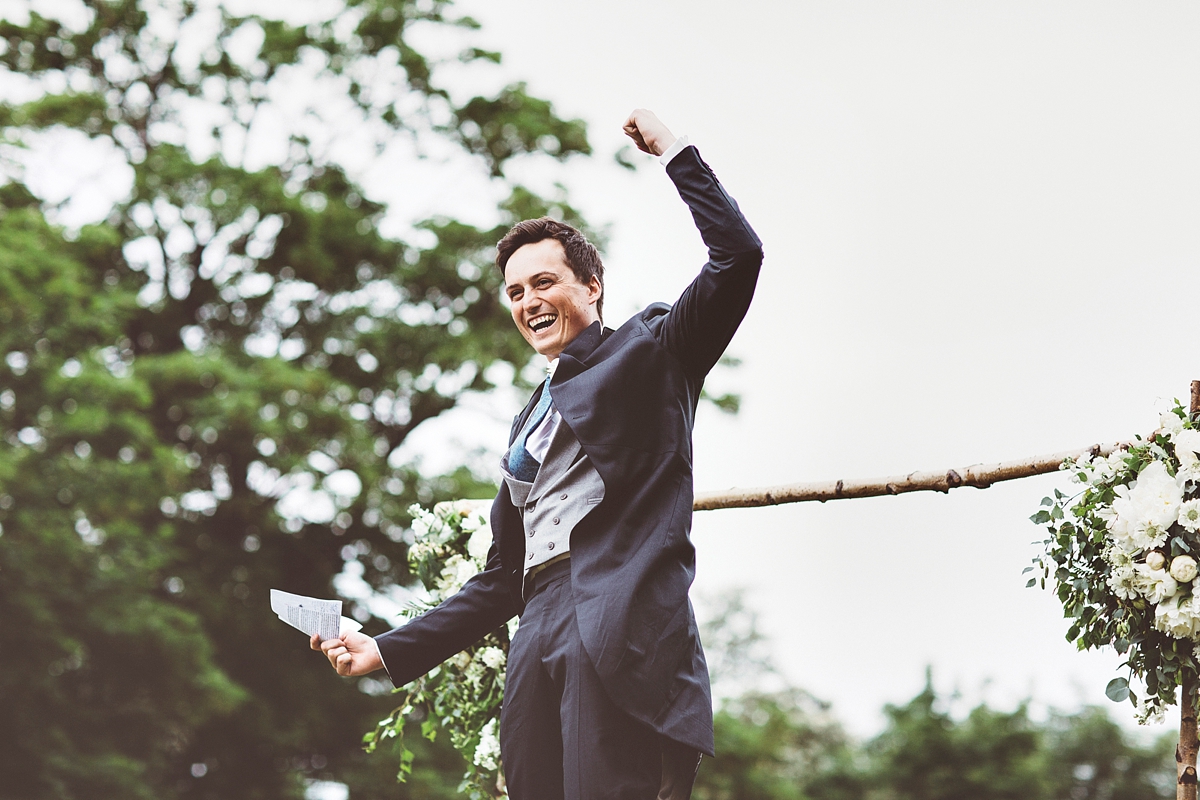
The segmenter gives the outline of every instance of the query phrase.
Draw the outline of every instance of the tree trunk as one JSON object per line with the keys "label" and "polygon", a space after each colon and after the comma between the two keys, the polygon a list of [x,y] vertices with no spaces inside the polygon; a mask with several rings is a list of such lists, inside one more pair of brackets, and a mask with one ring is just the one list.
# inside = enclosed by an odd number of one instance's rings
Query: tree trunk
{"label": "tree trunk", "polygon": [[1177,768],[1177,800],[1197,800],[1197,750],[1199,744],[1197,730],[1196,698],[1197,680],[1195,671],[1184,669],[1180,705],[1181,710],[1180,737],[1176,752]]}
{"label": "tree trunk", "polygon": [[[1180,701],[1181,716],[1179,741],[1176,754],[1177,766],[1177,800],[1197,800],[1197,752],[1200,747],[1200,739],[1198,739],[1196,706],[1198,683],[1196,670],[1184,667]],[[1192,381],[1190,395],[1190,413],[1193,417],[1200,412],[1200,381]]]}

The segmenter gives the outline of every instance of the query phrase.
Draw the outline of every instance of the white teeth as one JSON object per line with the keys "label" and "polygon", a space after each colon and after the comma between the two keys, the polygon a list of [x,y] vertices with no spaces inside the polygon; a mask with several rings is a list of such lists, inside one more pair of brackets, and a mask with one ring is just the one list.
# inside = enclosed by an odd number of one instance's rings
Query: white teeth
{"label": "white teeth", "polygon": [[539,330],[539,326],[547,327],[557,319],[557,315],[551,314],[545,314],[532,318],[528,323],[529,327],[535,331]]}

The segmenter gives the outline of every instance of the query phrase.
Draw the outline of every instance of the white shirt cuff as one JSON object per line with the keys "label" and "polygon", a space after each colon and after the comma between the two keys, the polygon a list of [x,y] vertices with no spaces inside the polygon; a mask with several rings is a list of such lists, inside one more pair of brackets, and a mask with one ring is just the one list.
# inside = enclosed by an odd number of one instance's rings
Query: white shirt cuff
{"label": "white shirt cuff", "polygon": [[675,142],[660,156],[659,160],[661,165],[665,166],[679,153],[689,145],[688,136],[684,135],[677,138]]}
{"label": "white shirt cuff", "polygon": [[382,654],[377,641],[373,636],[372,641],[376,648],[377,653],[379,656],[380,663],[382,664],[385,671],[390,677],[390,672],[382,656]]}

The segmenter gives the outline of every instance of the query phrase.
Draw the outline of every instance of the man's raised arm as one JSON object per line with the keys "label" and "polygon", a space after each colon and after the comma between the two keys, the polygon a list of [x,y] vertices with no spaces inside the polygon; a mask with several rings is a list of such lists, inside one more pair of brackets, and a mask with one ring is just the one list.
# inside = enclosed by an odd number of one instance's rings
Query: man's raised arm
{"label": "man's raised arm", "polygon": [[721,186],[711,169],[701,160],[695,147],[677,139],[653,112],[638,108],[628,117],[623,130],[644,152],[665,157],[667,172],[689,209],[709,253],[709,259],[697,277],[685,290],[654,332],[657,337],[685,366],[694,378],[701,380],[721,356],[745,315],[754,291],[763,256],[761,242],[741,213],[736,203]]}

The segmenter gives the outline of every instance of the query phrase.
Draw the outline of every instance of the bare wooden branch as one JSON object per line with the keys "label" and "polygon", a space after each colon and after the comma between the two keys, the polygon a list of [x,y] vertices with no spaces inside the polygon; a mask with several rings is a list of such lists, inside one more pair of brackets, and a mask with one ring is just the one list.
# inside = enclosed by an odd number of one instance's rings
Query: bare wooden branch
{"label": "bare wooden branch", "polygon": [[891,495],[921,491],[947,492],[951,489],[967,486],[984,489],[995,483],[1057,471],[1066,459],[1099,455],[1106,456],[1117,449],[1129,446],[1127,442],[1109,444],[1097,444],[1087,448],[1013,461],[990,464],[982,464],[936,472],[915,472],[904,475],[866,480],[842,480],[791,484],[765,488],[703,493],[694,499],[693,510],[754,507],[813,501],[824,502],[829,500]]}

